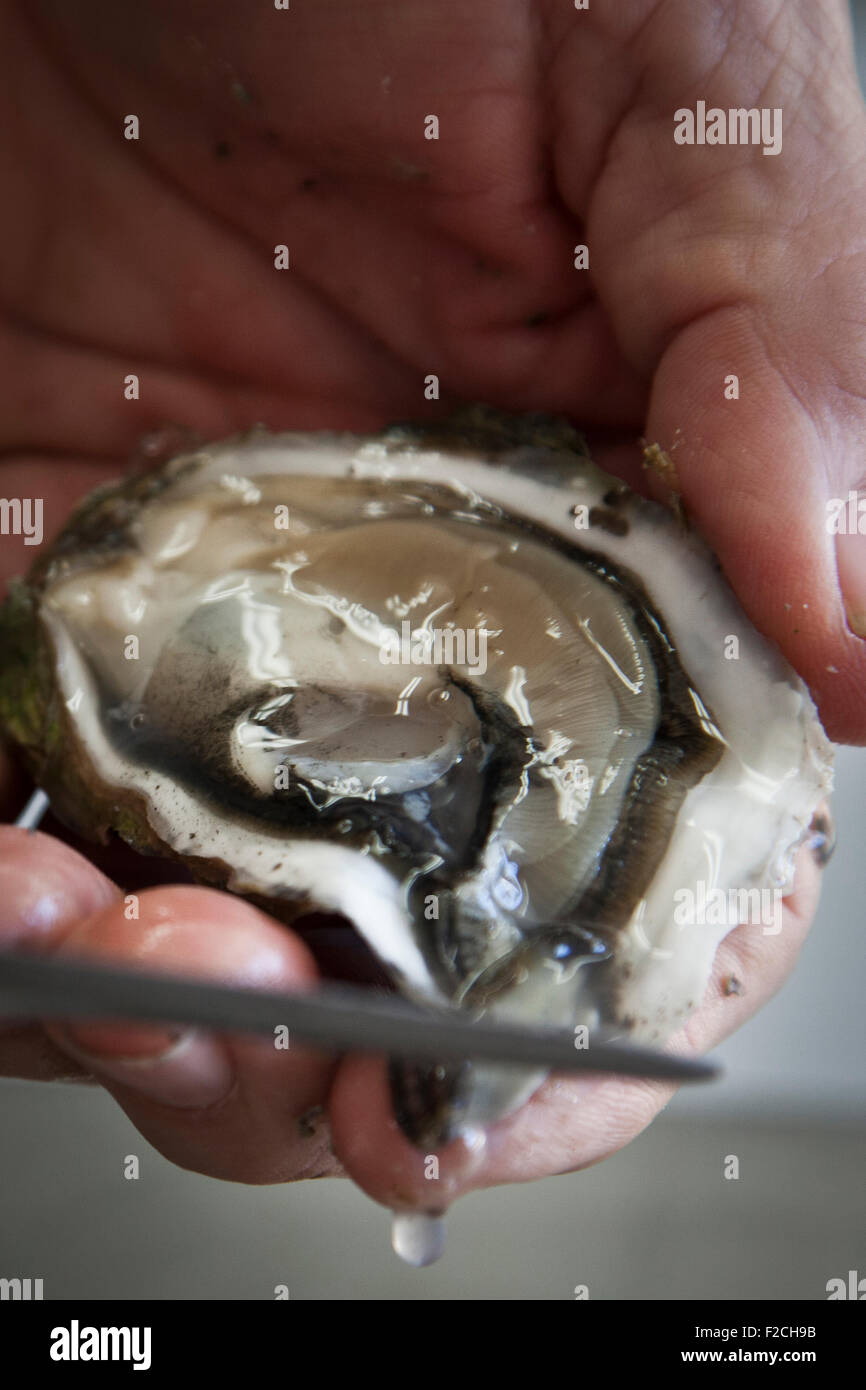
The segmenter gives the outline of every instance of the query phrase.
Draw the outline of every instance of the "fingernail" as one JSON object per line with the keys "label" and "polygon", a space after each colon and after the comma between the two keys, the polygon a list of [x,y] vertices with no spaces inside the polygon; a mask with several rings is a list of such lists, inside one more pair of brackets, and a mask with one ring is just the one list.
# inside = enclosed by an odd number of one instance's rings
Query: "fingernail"
{"label": "fingernail", "polygon": [[96,1040],[94,1033],[83,1028],[79,1031],[89,1046],[83,1047],[76,1036],[79,1030],[71,1027],[56,1036],[65,1050],[100,1079],[113,1080],[150,1099],[179,1108],[204,1108],[215,1104],[227,1095],[233,1084],[234,1072],[224,1048],[210,1036],[188,1028],[175,1037],[161,1029],[163,1046],[151,1054],[118,1057],[95,1050]]}
{"label": "fingernail", "polygon": [[845,498],[833,499],[833,511],[827,515],[835,536],[837,569],[849,630],[858,637],[866,638],[866,489],[850,490]]}

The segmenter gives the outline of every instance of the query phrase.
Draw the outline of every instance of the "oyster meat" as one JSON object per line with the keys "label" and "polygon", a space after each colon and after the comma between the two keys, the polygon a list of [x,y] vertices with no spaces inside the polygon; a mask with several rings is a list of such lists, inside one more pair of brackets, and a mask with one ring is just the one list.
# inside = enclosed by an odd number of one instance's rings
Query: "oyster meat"
{"label": "oyster meat", "polygon": [[[805,686],[745,617],[706,547],[661,507],[643,500],[592,465],[579,435],[564,423],[477,410],[432,427],[395,427],[377,436],[249,433],[103,490],[86,501],[4,607],[0,715],[62,819],[95,838],[114,832],[139,850],[180,859],[199,879],[251,897],[287,921],[314,910],[346,917],[405,994],[503,1020],[610,1029],[641,1042],[662,1043],[700,1001],[719,941],[736,922],[707,913],[684,923],[681,896],[789,888],[794,854],[830,784],[831,751]],[[503,1065],[428,1066],[391,1063],[394,1110],[406,1134],[425,1150],[513,1111],[537,1089],[543,1074]]]}

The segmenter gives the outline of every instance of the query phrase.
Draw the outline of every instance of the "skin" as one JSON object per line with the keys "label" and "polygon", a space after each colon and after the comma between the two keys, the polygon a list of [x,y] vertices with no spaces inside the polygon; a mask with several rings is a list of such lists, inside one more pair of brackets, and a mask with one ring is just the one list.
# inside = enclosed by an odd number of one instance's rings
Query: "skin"
{"label": "skin", "polygon": [[[640,435],[670,451],[685,512],[713,546],[747,613],[808,681],[831,738],[866,739],[866,559],[861,538],[828,535],[824,504],[864,482],[866,139],[844,5],[836,0],[598,1],[586,12],[536,0],[294,2],[289,13],[226,4],[44,4],[0,4],[4,185],[16,215],[0,225],[3,320],[0,330],[0,490],[4,497],[43,497],[48,538],[80,495],[118,470],[148,432],[174,422],[215,439],[262,419],[272,427],[368,429],[480,398],[505,408],[565,411],[592,433],[600,462],[651,493],[668,495],[660,479],[640,473]],[[181,1166],[243,1182],[275,1182],[342,1171],[389,1206],[445,1206],[463,1190],[581,1168],[633,1139],[672,1093],[658,1084],[616,1079],[551,1080],[476,1151],[458,1143],[442,1153],[436,1192],[390,1115],[381,1058],[329,1058],[239,1037],[183,1039],[165,1030],[95,1023],[71,1032],[49,1022],[0,1033],[0,1070],[15,1077],[97,1077],[153,1145]],[[272,987],[311,987],[317,968],[302,940],[247,904],[210,890],[165,884],[141,892],[139,920],[125,917],[122,890],[133,883],[126,863],[100,869],[56,835],[0,830],[0,941]],[[817,902],[819,870],[804,850],[779,936],[740,926],[723,942],[704,1002],[672,1046],[697,1052],[712,1047],[759,1008],[790,973]],[[674,144],[673,110],[696,104],[783,108],[784,152]],[[34,551],[8,536],[0,552],[5,577],[27,568]],[[24,789],[9,765],[0,779],[8,810],[19,806]],[[439,373],[444,400],[432,407],[422,399],[425,374]],[[591,274],[573,269],[573,246],[590,245]],[[298,1118],[320,1104],[328,1116],[303,1135]],[[292,270],[274,271],[273,247],[289,243]],[[139,114],[141,140],[123,140],[123,116]],[[124,400],[123,378],[140,374],[141,400]],[[439,142],[422,138],[428,112],[440,116]],[[739,374],[740,400],[724,400],[724,376]]]}

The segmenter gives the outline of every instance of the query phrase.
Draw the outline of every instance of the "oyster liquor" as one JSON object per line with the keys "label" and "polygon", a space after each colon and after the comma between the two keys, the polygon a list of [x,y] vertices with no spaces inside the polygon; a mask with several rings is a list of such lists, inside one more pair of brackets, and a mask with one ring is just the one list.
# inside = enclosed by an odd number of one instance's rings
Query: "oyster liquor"
{"label": "oyster liquor", "polygon": [[432,629],[413,629],[408,621],[402,621],[400,635],[393,629],[384,637],[380,646],[379,659],[384,664],[403,664],[442,667],[465,666],[482,675],[487,671],[487,631],[483,629],[456,629],[447,627]]}

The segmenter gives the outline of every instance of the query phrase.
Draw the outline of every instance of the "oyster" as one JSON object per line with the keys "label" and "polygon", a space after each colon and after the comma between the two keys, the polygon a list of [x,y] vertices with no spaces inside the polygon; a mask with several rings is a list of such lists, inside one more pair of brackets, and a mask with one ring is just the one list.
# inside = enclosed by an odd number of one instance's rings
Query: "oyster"
{"label": "oyster", "polygon": [[[114,832],[139,850],[180,859],[199,879],[251,897],[288,921],[314,909],[347,917],[405,994],[503,1020],[606,1027],[644,1042],[663,1042],[700,1000],[719,940],[737,923],[724,913],[683,924],[680,896],[788,888],[794,853],[830,783],[831,752],[805,686],[745,617],[705,546],[662,508],[641,499],[592,465],[579,434],[560,422],[474,410],[436,427],[395,427],[376,437],[249,433],[94,494],[8,600],[2,619],[6,664],[0,687],[1,717],[64,821],[98,839]],[[493,1064],[424,1067],[392,1062],[394,1110],[408,1137],[425,1149],[512,1112],[538,1088],[542,1073]]]}

